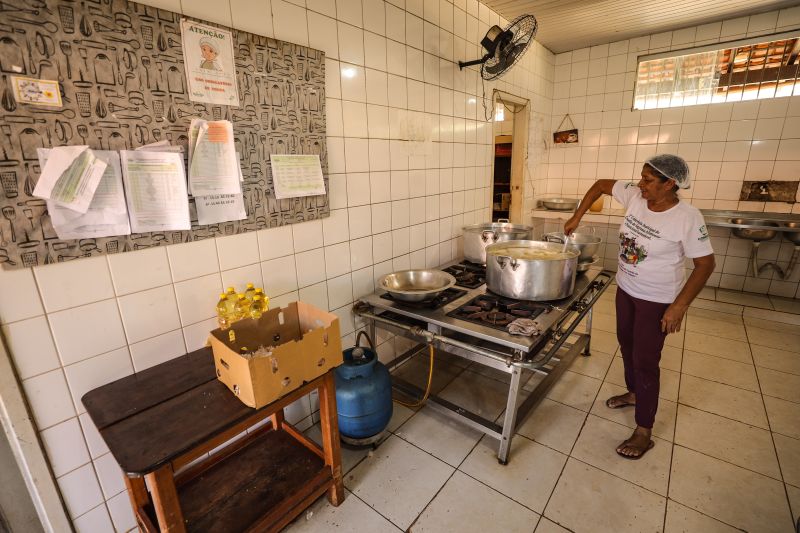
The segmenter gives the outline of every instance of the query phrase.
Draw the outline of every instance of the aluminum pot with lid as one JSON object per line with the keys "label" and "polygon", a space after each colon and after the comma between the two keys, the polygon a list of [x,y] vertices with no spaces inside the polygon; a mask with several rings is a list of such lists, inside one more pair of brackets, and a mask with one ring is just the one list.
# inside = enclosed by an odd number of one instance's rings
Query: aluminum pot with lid
{"label": "aluminum pot with lid", "polygon": [[576,247],[568,245],[565,249],[562,244],[525,240],[514,240],[491,245],[486,248],[487,258],[486,284],[489,290],[500,295],[517,299],[536,301],[553,300],[565,298],[571,295],[574,289],[578,260],[580,253]]}
{"label": "aluminum pot with lid", "polygon": [[[589,233],[572,233],[567,239],[570,245],[575,246],[581,252],[578,260],[579,264],[593,261],[600,244],[601,238]],[[552,232],[544,235],[543,240],[549,242],[559,243],[563,245],[565,238],[564,232]]]}
{"label": "aluminum pot with lid", "polygon": [[464,256],[467,261],[482,264],[486,264],[486,247],[495,243],[513,240],[522,240],[531,238],[532,227],[525,225],[517,225],[509,223],[508,219],[498,219],[497,223],[490,223],[476,224],[463,227],[464,249]]}

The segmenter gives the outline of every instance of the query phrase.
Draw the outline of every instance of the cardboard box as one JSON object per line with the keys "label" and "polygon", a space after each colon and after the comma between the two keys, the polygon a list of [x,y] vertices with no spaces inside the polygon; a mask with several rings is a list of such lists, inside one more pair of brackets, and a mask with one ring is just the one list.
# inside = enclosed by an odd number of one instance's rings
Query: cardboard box
{"label": "cardboard box", "polygon": [[[338,317],[301,302],[293,302],[286,307],[271,309],[259,319],[246,319],[235,322],[229,330],[213,330],[209,338],[213,351],[217,376],[243,403],[251,407],[260,408],[291,392],[305,382],[310,381],[342,363],[342,350]],[[245,358],[240,353],[254,351],[262,346],[268,349],[270,355]],[[229,334],[232,329],[236,338],[231,342]]]}

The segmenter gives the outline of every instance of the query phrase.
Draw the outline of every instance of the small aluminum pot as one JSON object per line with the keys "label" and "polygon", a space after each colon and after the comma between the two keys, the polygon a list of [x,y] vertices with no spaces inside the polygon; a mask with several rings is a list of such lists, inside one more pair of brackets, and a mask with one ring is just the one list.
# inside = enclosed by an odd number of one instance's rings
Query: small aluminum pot
{"label": "small aluminum pot", "polygon": [[379,287],[388,292],[394,299],[411,302],[418,302],[434,298],[442,292],[452,287],[457,282],[451,274],[436,269],[418,269],[393,272],[381,277],[378,283]]}
{"label": "small aluminum pot", "polygon": [[[581,252],[578,260],[579,264],[593,261],[600,244],[601,238],[589,233],[573,233],[569,238],[569,244],[576,247]],[[547,242],[561,243],[563,245],[565,237],[564,232],[553,232],[544,235],[543,240]]]}
{"label": "small aluminum pot", "polygon": [[[487,247],[487,267],[486,282],[489,290],[502,296],[517,299],[534,301],[557,300],[570,296],[574,289],[579,253],[578,249],[569,245],[565,251],[563,245],[537,241],[523,240],[516,240],[497,244]],[[567,257],[560,259],[524,259],[524,253],[529,250],[538,251],[564,252]]]}
{"label": "small aluminum pot", "polygon": [[497,223],[487,223],[471,225],[463,227],[464,249],[464,256],[467,261],[480,264],[486,264],[486,247],[495,243],[513,240],[523,240],[531,238],[532,226],[510,224],[508,219],[499,219]]}

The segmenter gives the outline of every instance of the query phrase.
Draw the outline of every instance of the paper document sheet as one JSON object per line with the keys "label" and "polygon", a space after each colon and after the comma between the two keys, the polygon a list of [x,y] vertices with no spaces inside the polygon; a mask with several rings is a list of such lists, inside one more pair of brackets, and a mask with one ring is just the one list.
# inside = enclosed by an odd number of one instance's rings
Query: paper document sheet
{"label": "paper document sheet", "polygon": [[231,121],[209,121],[194,119],[190,126],[189,144],[190,148],[189,175],[189,190],[193,196],[202,196],[222,194],[236,194],[241,192],[239,179],[240,169],[239,160],[235,152],[233,128]]}
{"label": "paper document sheet", "polygon": [[88,209],[107,164],[95,156],[88,146],[64,146],[51,149],[47,162],[42,168],[41,174],[32,195],[51,201],[57,205],[73,210],[79,213],[86,213]]}
{"label": "paper document sheet", "polygon": [[[201,196],[194,196],[198,220],[198,224],[203,225],[213,224],[221,222],[246,219],[247,215],[244,203],[243,193],[235,194],[224,194]],[[240,181],[243,181],[240,166],[237,164]],[[236,156],[238,163],[239,157],[238,152]]]}
{"label": "paper document sheet", "polygon": [[321,195],[326,193],[319,155],[284,155],[272,154],[270,158],[275,195],[277,199]]}
{"label": "paper document sheet", "polygon": [[[51,200],[47,201],[48,209],[54,229],[60,239],[77,239],[127,235],[131,233],[123,187],[120,161],[118,152],[94,150],[93,155],[107,164],[88,209],[85,214],[57,205]],[[39,148],[38,153],[40,166],[44,168],[52,150]]]}
{"label": "paper document sheet", "polygon": [[187,230],[191,227],[184,169],[183,158],[181,154],[170,152],[143,151],[124,151],[120,152],[129,213],[132,231],[136,233],[169,230]]}

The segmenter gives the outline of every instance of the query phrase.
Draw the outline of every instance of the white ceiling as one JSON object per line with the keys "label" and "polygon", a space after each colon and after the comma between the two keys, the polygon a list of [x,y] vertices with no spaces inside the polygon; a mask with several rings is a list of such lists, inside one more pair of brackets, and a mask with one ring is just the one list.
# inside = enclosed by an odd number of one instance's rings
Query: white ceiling
{"label": "white ceiling", "polygon": [[558,53],[650,34],[663,32],[798,5],[798,0],[481,0],[487,5],[509,21],[522,14],[534,14],[539,24],[536,40],[552,51]]}

